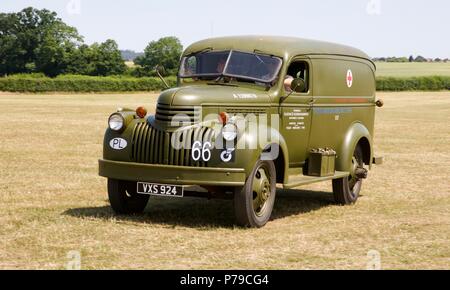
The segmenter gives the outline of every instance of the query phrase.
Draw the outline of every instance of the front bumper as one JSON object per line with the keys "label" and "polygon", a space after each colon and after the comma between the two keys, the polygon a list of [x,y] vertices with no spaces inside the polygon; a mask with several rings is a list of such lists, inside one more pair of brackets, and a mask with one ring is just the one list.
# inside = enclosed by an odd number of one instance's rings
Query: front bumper
{"label": "front bumper", "polygon": [[101,159],[99,162],[99,175],[104,177],[121,180],[150,182],[166,184],[185,185],[198,185],[221,186],[243,186],[245,182],[246,178],[245,170],[238,168],[211,168],[197,167],[175,166],[147,164],[127,162],[113,161]]}

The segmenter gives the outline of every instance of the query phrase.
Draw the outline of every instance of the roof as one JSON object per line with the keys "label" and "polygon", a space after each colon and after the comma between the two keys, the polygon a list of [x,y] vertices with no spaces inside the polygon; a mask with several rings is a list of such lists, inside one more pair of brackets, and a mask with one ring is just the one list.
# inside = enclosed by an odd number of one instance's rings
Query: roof
{"label": "roof", "polygon": [[215,50],[237,50],[251,52],[257,50],[258,52],[265,53],[285,58],[286,59],[292,56],[311,54],[317,54],[340,55],[357,57],[371,61],[369,56],[361,50],[348,46],[328,42],[292,37],[270,36],[229,36],[231,37],[210,38],[195,43],[191,45],[185,50],[184,55],[188,55],[208,48]]}

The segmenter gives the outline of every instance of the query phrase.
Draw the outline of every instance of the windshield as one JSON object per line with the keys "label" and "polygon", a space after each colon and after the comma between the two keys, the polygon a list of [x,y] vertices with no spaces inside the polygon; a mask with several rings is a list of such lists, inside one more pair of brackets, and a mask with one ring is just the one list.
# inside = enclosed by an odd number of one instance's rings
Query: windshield
{"label": "windshield", "polygon": [[220,76],[224,76],[233,77],[239,79],[251,80],[256,82],[271,83],[276,79],[282,64],[281,58],[265,55],[233,51],[222,51],[220,52],[204,52],[184,57],[181,62],[180,73],[180,78],[216,78]]}

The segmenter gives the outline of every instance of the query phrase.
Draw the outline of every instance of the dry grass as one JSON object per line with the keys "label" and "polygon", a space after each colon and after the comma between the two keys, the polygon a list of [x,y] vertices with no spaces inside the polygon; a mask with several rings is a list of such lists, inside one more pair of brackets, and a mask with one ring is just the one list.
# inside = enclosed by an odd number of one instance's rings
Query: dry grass
{"label": "dry grass", "polygon": [[46,95],[0,94],[0,121],[3,125],[0,134],[0,268],[23,268],[38,269],[66,268],[68,250],[81,251],[83,269],[112,268],[149,268],[153,269],[222,268],[302,269],[306,268],[349,269],[365,269],[368,262],[367,254],[370,249],[380,251],[382,267],[386,269],[450,268],[450,194],[449,190],[450,150],[450,93],[406,93],[379,93],[385,101],[385,108],[378,111],[377,121],[376,152],[386,157],[386,164],[373,170],[364,185],[361,199],[355,206],[343,207],[333,205],[330,183],[318,184],[298,190],[279,191],[273,219],[264,229],[248,230],[233,227],[231,202],[227,201],[194,199],[176,200],[152,199],[145,216],[115,217],[108,206],[105,179],[97,177],[97,160],[101,155],[103,134],[108,114],[118,106],[135,107],[142,104],[154,107],[156,96],[151,94],[109,95]]}

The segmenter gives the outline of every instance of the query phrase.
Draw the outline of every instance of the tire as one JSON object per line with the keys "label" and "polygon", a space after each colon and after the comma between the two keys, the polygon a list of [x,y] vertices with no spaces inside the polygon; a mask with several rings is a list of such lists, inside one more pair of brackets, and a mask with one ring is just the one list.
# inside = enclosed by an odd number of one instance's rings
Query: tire
{"label": "tire", "polygon": [[258,228],[265,226],[271,216],[274,204],[276,193],[276,169],[273,161],[264,160],[259,160],[252,171],[245,184],[244,187],[236,188],[234,196],[234,204],[236,223],[240,226]]}
{"label": "tire", "polygon": [[135,214],[143,212],[147,204],[149,199],[149,195],[142,195],[137,193],[137,183],[135,182],[124,181],[112,179],[108,179],[108,194],[110,203],[113,210],[116,214]]}
{"label": "tire", "polygon": [[353,204],[357,201],[362,185],[362,179],[357,177],[355,173],[356,168],[363,168],[364,165],[363,160],[363,153],[361,147],[357,146],[354,152],[352,160],[350,176],[343,178],[333,180],[333,192],[334,198],[336,203],[342,205],[348,205]]}

